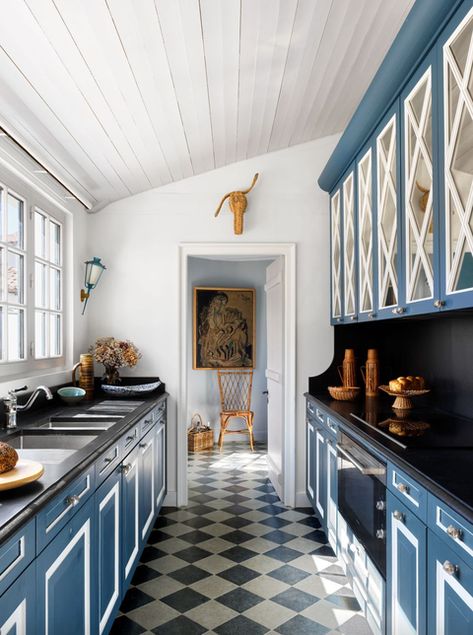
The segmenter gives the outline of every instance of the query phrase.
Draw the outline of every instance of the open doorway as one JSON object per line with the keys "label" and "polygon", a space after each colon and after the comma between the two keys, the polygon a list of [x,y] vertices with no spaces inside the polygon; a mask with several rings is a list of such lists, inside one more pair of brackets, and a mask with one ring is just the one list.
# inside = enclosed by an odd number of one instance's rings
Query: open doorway
{"label": "open doorway", "polygon": [[[255,441],[270,448],[268,463],[270,478],[278,495],[286,505],[293,506],[295,497],[294,475],[295,467],[294,435],[295,377],[295,245],[181,245],[181,388],[178,409],[178,505],[187,505],[187,431],[193,412],[199,412],[204,422],[211,422],[216,442],[219,432],[220,399],[216,371],[193,370],[192,366],[193,354],[193,287],[252,288],[256,289],[256,320],[255,361],[251,409],[255,412],[254,425]],[[244,445],[234,446],[249,451],[248,435],[233,435],[224,440],[225,447],[231,447],[234,440],[241,441]],[[270,358],[278,357],[280,363],[268,368],[268,346]],[[266,392],[269,388],[270,405],[268,409]],[[242,421],[235,421],[234,428],[242,427]],[[279,341],[274,345],[276,330],[279,334]],[[279,301],[274,301],[278,287]],[[270,316],[267,310],[267,300],[270,304]]]}

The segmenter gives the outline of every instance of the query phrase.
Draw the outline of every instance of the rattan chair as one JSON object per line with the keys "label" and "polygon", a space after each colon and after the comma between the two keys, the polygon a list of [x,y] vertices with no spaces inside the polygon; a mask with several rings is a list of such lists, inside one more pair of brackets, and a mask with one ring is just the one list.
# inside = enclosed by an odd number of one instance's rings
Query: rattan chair
{"label": "rattan chair", "polygon": [[[250,446],[252,451],[254,450],[253,420],[254,414],[251,410],[251,398],[253,374],[252,370],[217,370],[221,405],[220,420],[220,431],[218,443],[221,451],[222,449],[225,435],[247,433],[249,437]],[[245,420],[246,425],[246,429],[230,430],[226,429],[231,418],[240,418]]]}

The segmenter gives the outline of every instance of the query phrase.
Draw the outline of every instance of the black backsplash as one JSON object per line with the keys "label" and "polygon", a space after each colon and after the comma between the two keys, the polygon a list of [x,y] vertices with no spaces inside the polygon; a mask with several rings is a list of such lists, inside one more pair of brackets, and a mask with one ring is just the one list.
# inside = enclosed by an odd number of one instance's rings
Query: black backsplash
{"label": "black backsplash", "polygon": [[[422,398],[422,402],[467,417],[473,417],[473,312],[455,312],[423,318],[406,318],[348,325],[336,326],[334,330],[335,338],[334,359],[329,369],[320,376],[309,378],[309,392],[314,393],[325,391],[328,385],[342,385],[336,369],[342,362],[345,348],[354,348],[358,367],[365,364],[368,347],[378,349],[380,362],[381,382],[386,383],[391,379],[401,375],[421,375],[425,377],[427,384],[432,390],[428,396]],[[359,386],[364,385],[359,375]]]}

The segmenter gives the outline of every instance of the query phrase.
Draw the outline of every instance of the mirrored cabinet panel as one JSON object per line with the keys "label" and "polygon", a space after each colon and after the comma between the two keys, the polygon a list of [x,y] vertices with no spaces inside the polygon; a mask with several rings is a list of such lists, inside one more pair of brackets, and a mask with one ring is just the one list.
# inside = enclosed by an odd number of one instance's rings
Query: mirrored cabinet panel
{"label": "mirrored cabinet panel", "polygon": [[473,75],[472,71],[473,57],[473,10],[471,10],[458,25],[443,45],[444,133],[444,167],[445,243],[446,257],[445,288],[446,294],[462,294],[473,289]]}
{"label": "mirrored cabinet panel", "polygon": [[393,115],[376,138],[377,206],[377,238],[378,260],[378,294],[379,310],[397,306],[399,300],[398,273],[398,250],[399,246],[398,233],[397,158],[397,116]]}
{"label": "mirrored cabinet panel", "polygon": [[343,183],[343,215],[344,239],[343,243],[344,247],[343,251],[344,261],[344,312],[347,317],[356,317],[356,280],[355,257],[355,193],[354,174],[352,171]]}
{"label": "mirrored cabinet panel", "polygon": [[373,239],[373,223],[372,174],[372,152],[371,147],[357,163],[357,189],[358,211],[358,309],[360,317],[373,315],[374,307]]}
{"label": "mirrored cabinet panel", "polygon": [[331,291],[332,321],[340,321],[342,313],[342,306],[341,302],[342,296],[342,286],[341,275],[342,271],[341,254],[341,204],[340,189],[331,197]]}
{"label": "mirrored cabinet panel", "polygon": [[432,69],[430,65],[403,101],[404,121],[404,202],[403,209],[405,233],[405,251],[404,258],[406,277],[405,299],[408,304],[434,298],[434,219],[433,196],[433,153],[432,130]]}

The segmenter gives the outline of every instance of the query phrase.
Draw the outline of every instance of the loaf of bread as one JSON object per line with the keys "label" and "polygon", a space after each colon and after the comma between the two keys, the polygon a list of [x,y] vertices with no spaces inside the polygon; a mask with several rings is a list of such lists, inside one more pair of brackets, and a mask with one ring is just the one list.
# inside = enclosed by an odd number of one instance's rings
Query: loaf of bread
{"label": "loaf of bread", "polygon": [[389,387],[390,391],[395,392],[400,392],[408,390],[420,390],[425,388],[425,379],[421,376],[412,376],[410,375],[405,377],[401,376],[396,379],[389,382]]}
{"label": "loaf of bread", "polygon": [[9,471],[14,468],[19,458],[17,453],[15,449],[6,443],[0,441],[0,473]]}

